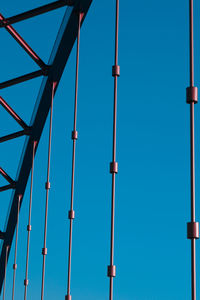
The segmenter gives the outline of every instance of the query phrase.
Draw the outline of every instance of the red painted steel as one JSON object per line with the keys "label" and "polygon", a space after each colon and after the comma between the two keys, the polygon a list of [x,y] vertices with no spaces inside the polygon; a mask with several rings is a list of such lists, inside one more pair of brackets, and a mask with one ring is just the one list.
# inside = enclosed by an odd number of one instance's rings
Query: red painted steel
{"label": "red painted steel", "polygon": [[42,76],[47,76],[48,71],[47,68],[44,72],[44,70],[40,70],[29,73],[18,77],[4,82],[0,83],[0,89],[3,89],[20,83],[36,78]]}
{"label": "red painted steel", "polygon": [[15,120],[23,129],[27,129],[29,127],[26,124],[19,116],[0,95],[0,103],[5,109]]}
{"label": "red painted steel", "polygon": [[[29,175],[31,170],[32,150],[32,141],[36,139],[39,143],[46,120],[51,104],[51,90],[49,87],[52,81],[56,81],[58,85],[67,62],[77,36],[77,12],[81,8],[84,13],[84,16],[81,22],[81,26],[91,4],[92,0],[73,0],[73,3],[66,3],[73,6],[72,8],[68,8],[65,12],[61,26],[48,63],[47,69],[34,72],[25,75],[5,82],[0,84],[0,88],[4,88],[38,76],[45,75],[48,77],[43,79],[42,84],[39,92],[34,114],[33,118],[31,121],[31,126],[26,132],[24,131],[19,132],[0,138],[0,142],[19,136],[26,134],[29,135],[26,139],[21,160],[20,159],[19,169],[15,186],[10,185],[4,187],[0,187],[0,191],[12,188],[16,188],[11,197],[11,204],[8,217],[3,234],[0,233],[0,238],[4,237],[0,255],[0,270],[4,269],[6,250],[6,246],[12,244],[14,234],[16,226],[17,204],[16,206],[18,195],[20,194],[24,195]],[[2,289],[4,276],[4,272],[0,272],[0,290]],[[21,17],[27,15],[31,12],[28,12],[21,14]],[[34,14],[39,11],[38,9],[34,10]],[[9,259],[10,248],[7,255]],[[46,249],[44,249],[43,253],[46,253]],[[21,201],[23,201],[23,196]]]}
{"label": "red painted steel", "polygon": [[[193,24],[194,22],[193,17],[194,13],[193,12],[193,0],[189,0],[189,21],[190,43],[190,86],[187,90],[187,101],[190,105],[190,166],[191,188],[191,221],[188,225],[188,230],[187,234],[189,239],[191,239],[191,299],[196,300],[196,238],[198,238],[198,226],[195,220],[195,148],[194,125],[194,104],[197,103],[197,96],[198,94],[197,89],[194,85],[194,45]],[[192,235],[190,230],[192,227]]]}
{"label": "red painted steel", "polygon": [[30,10],[26,12],[7,18],[0,22],[0,27],[5,27],[8,25],[10,25],[18,22],[23,21],[36,16],[46,13],[59,8],[66,6],[72,5],[74,3],[70,0],[59,0],[46,5],[41,6],[35,9]]}
{"label": "red painted steel", "polygon": [[14,182],[14,181],[5,171],[5,169],[4,171],[2,167],[0,167],[0,174],[11,184],[15,183]]}
{"label": "red painted steel", "polygon": [[16,232],[15,249],[14,259],[13,270],[13,279],[12,296],[12,300],[14,300],[15,292],[15,283],[16,275],[17,263],[16,265],[17,259],[17,254],[18,240],[18,236],[19,220],[19,214],[21,197],[22,197],[21,195],[18,196],[17,211],[17,221]]}
{"label": "red painted steel", "polygon": [[79,62],[80,42],[80,30],[81,22],[83,15],[81,12],[78,15],[78,27],[77,44],[76,65],[75,86],[75,94],[74,115],[74,124],[72,134],[73,145],[72,158],[72,166],[71,187],[71,202],[69,214],[70,225],[69,234],[69,243],[68,264],[68,273],[67,290],[67,294],[65,298],[67,299],[71,299],[70,291],[71,285],[71,265],[72,245],[72,230],[73,222],[75,215],[75,213],[73,209],[74,199],[74,187],[75,167],[76,141],[78,137],[78,132],[76,131],[77,115],[77,110],[78,90],[79,69]]}
{"label": "red painted steel", "polygon": [[115,211],[115,176],[118,171],[118,165],[116,161],[116,134],[117,112],[117,85],[119,74],[120,69],[118,65],[118,46],[119,24],[119,0],[116,0],[116,14],[115,35],[115,58],[114,65],[112,69],[112,74],[114,78],[114,98],[113,119],[113,146],[112,161],[110,165],[111,166],[112,180],[112,185],[111,206],[111,231],[110,252],[110,266],[108,266],[108,277],[110,278],[109,295],[109,300],[113,300],[113,279],[116,275],[116,268],[114,264],[114,233]]}
{"label": "red painted steel", "polygon": [[50,181],[49,183],[50,175],[50,168],[51,150],[52,131],[53,112],[53,104],[56,86],[57,84],[58,83],[54,82],[52,84],[51,106],[50,117],[49,136],[48,156],[47,171],[47,181],[45,185],[46,191],[46,198],[45,217],[44,236],[44,245],[42,251],[43,258],[42,275],[42,279],[41,296],[41,300],[43,300],[44,296],[44,290],[45,272],[45,264],[47,252],[46,244],[47,234],[47,227],[48,209],[49,192],[50,186]]}
{"label": "red painted steel", "polygon": [[0,143],[14,139],[18,137],[24,136],[25,135],[29,135],[31,130],[32,129],[28,127],[26,130],[19,131],[2,137],[0,137]]}
{"label": "red painted steel", "polygon": [[35,151],[37,143],[36,141],[33,141],[33,145],[32,162],[31,180],[30,194],[29,209],[29,213],[27,229],[27,245],[26,262],[26,269],[25,274],[24,287],[25,285],[24,294],[24,300],[26,300],[27,296],[28,277],[29,257],[29,250],[30,240],[31,222],[32,204],[33,185],[33,183],[34,167]]}
{"label": "red painted steel", "polygon": [[7,185],[0,187],[0,192],[6,191],[10,189],[14,189],[16,185],[17,184],[10,184],[8,185]]}
{"label": "red painted steel", "polygon": [[8,256],[8,252],[9,246],[7,246],[6,249],[5,266],[4,273],[4,280],[3,295],[3,300],[5,300],[5,296],[6,286],[6,280],[7,266]]}
{"label": "red painted steel", "polygon": [[[41,69],[45,70],[47,66],[46,65],[33,50],[17,32],[11,25],[5,25],[5,28],[10,34],[17,42],[27,53],[36,63],[38,65],[42,68]],[[1,13],[0,14],[0,21],[5,22],[5,19]]]}

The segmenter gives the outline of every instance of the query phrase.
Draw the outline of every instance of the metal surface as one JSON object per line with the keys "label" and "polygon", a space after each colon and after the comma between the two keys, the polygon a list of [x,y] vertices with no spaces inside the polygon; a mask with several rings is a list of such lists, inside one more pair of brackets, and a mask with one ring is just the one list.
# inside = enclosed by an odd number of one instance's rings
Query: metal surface
{"label": "metal surface", "polygon": [[11,184],[15,183],[14,182],[12,178],[4,171],[6,170],[2,170],[4,169],[0,167],[0,174]]}
{"label": "metal surface", "polygon": [[14,119],[23,129],[27,129],[29,127],[26,124],[19,116],[0,95],[0,103],[4,108]]}
{"label": "metal surface", "polygon": [[75,93],[74,114],[74,127],[72,133],[73,146],[72,155],[72,166],[71,187],[71,201],[69,215],[70,224],[69,233],[69,243],[68,264],[68,272],[67,289],[67,293],[66,297],[70,298],[71,299],[70,291],[71,287],[71,267],[72,247],[72,231],[73,221],[75,216],[75,212],[73,211],[74,199],[74,187],[75,167],[76,141],[78,137],[78,132],[76,131],[77,115],[77,108],[78,92],[79,66],[79,62],[80,42],[80,32],[81,22],[83,15],[80,11],[77,15],[78,24],[77,29],[77,47],[76,62],[76,66],[75,87]]}
{"label": "metal surface", "polygon": [[[195,224],[195,154],[194,131],[194,104],[197,103],[197,88],[194,88],[194,47],[193,24],[193,0],[189,0],[189,21],[190,43],[190,85],[189,90],[191,94],[191,91],[194,97],[190,97],[189,102],[188,99],[188,88],[187,91],[187,102],[190,103],[190,159],[190,166],[191,188],[191,223]],[[196,240],[194,240],[198,237],[194,236],[196,237],[191,237],[191,298],[192,300],[196,300],[196,244]],[[193,98],[195,99],[190,99]],[[196,231],[195,234],[197,233]]]}
{"label": "metal surface", "polygon": [[186,101],[188,104],[193,103],[197,103],[198,101],[198,88],[193,86],[189,87],[186,90]]}
{"label": "metal surface", "polygon": [[24,300],[26,300],[27,296],[28,277],[28,273],[29,259],[29,252],[30,240],[31,222],[32,205],[33,187],[33,183],[34,167],[35,151],[37,143],[36,141],[33,141],[32,162],[31,181],[30,194],[29,209],[29,213],[27,229],[27,246],[26,261],[26,265],[25,278],[24,283],[25,287],[24,292]]}
{"label": "metal surface", "polygon": [[0,167],[0,174],[6,179],[9,184],[10,185],[8,185],[1,187],[0,188],[0,192],[10,189],[14,188],[16,183],[5,171],[6,170],[2,170],[4,169]]}
{"label": "metal surface", "polygon": [[119,0],[116,0],[116,14],[115,35],[115,58],[114,65],[112,69],[112,74],[114,78],[114,98],[113,119],[113,150],[112,161],[110,165],[110,170],[112,174],[112,185],[111,206],[111,231],[110,252],[110,266],[108,266],[108,270],[112,270],[112,272],[108,272],[107,276],[108,275],[110,279],[109,294],[109,300],[113,300],[113,280],[114,276],[116,273],[116,268],[114,264],[114,233],[115,211],[115,176],[118,171],[118,165],[116,161],[116,134],[117,112],[117,85],[119,73],[118,58],[118,45],[119,23]]}
{"label": "metal surface", "polygon": [[[0,260],[0,270],[4,270],[6,251],[6,246],[12,244],[13,237],[16,225],[16,214],[17,210],[16,199],[19,194],[24,195],[32,163],[32,143],[34,140],[39,143],[42,132],[47,118],[51,103],[51,96],[50,87],[52,81],[57,81],[57,87],[72,49],[77,36],[77,27],[78,21],[76,12],[80,10],[84,13],[81,23],[82,24],[86,16],[92,0],[74,0],[74,7],[68,7],[64,16],[63,21],[56,40],[48,65],[51,66],[46,77],[44,77],[39,93],[32,118],[30,124],[31,129],[30,136],[27,136],[19,166],[16,178],[16,186],[11,198],[11,202],[7,219],[4,230],[5,236],[1,249]],[[4,276],[4,272],[0,272],[0,292],[2,289]],[[9,258],[10,249],[9,247],[8,258]],[[23,197],[21,202],[23,201]]]}
{"label": "metal surface", "polygon": [[1,137],[0,138],[0,143],[2,143],[16,138],[26,135],[30,134],[29,128],[25,129],[27,130],[22,130],[8,135]]}
{"label": "metal surface", "polygon": [[[33,50],[25,41],[17,32],[11,25],[5,25],[5,28],[7,31],[16,41],[27,53],[36,63],[37,65],[41,67],[41,69],[45,69],[46,67],[46,65],[41,59]],[[5,19],[1,13],[0,16],[0,21],[5,23]]]}
{"label": "metal surface", "polygon": [[[15,283],[16,275],[17,263],[16,265],[17,260],[17,256],[18,240],[18,236],[19,220],[19,215],[20,203],[22,196],[20,195],[18,195],[17,212],[17,221],[16,230],[15,247],[14,259],[13,270],[13,279],[12,296],[12,300],[14,300],[15,290]],[[6,255],[8,252],[7,250]]]}
{"label": "metal surface", "polygon": [[50,171],[51,153],[52,133],[53,112],[53,106],[55,91],[57,82],[53,82],[52,85],[51,90],[52,88],[51,103],[50,116],[49,135],[48,155],[47,170],[47,180],[45,185],[46,193],[46,197],[45,216],[44,235],[44,245],[42,251],[43,258],[42,275],[42,279],[41,296],[41,300],[43,300],[44,294],[44,290],[45,270],[45,266],[47,251],[46,244],[47,234],[47,230],[48,210],[48,203],[49,197],[50,181]]}
{"label": "metal surface", "polygon": [[16,185],[17,184],[10,184],[8,185],[7,185],[0,187],[0,192],[2,192],[10,189],[14,189]]}
{"label": "metal surface", "polygon": [[199,239],[199,223],[197,222],[188,222],[187,225],[187,238],[190,239]]}
{"label": "metal surface", "polygon": [[9,245],[8,247],[7,245],[6,250],[5,264],[4,275],[4,280],[3,295],[3,300],[5,300],[5,296],[6,286],[6,280],[7,266],[8,252]]}
{"label": "metal surface", "polygon": [[59,0],[39,7],[35,9],[30,10],[26,12],[4,19],[4,21],[1,20],[0,25],[0,27],[5,27],[8,25],[10,25],[27,19],[43,14],[51,11],[68,5],[68,6],[73,4],[73,1],[71,0]]}
{"label": "metal surface", "polygon": [[35,71],[13,79],[0,83],[0,89],[3,89],[20,83],[36,78],[46,74],[46,70],[45,72],[42,70],[37,70],[39,71]]}

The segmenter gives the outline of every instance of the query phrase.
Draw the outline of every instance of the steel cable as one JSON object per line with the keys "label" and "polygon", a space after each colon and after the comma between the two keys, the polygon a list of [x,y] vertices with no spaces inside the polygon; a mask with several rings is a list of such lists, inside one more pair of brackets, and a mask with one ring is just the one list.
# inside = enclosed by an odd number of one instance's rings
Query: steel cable
{"label": "steel cable", "polygon": [[25,285],[24,294],[24,300],[26,300],[27,296],[28,277],[28,273],[29,257],[29,250],[30,240],[31,224],[31,220],[32,206],[32,202],[33,186],[33,182],[34,168],[35,150],[37,142],[35,141],[33,141],[33,145],[32,160],[32,164],[31,179],[30,196],[29,209],[29,213],[27,229],[27,245],[26,262],[26,269],[25,274],[24,287]]}
{"label": "steel cable", "polygon": [[118,164],[116,161],[116,134],[117,112],[117,88],[118,78],[120,75],[120,68],[118,64],[118,46],[119,24],[119,0],[116,0],[116,14],[115,35],[115,58],[114,63],[115,63],[112,69],[112,75],[114,78],[114,98],[113,119],[113,140],[112,161],[110,165],[110,172],[112,175],[112,185],[111,206],[111,229],[110,250],[110,264],[108,267],[108,271],[107,275],[110,277],[109,296],[109,300],[113,300],[113,279],[116,275],[116,267],[114,264],[114,235],[115,213],[115,180],[116,176],[115,176],[118,172]]}
{"label": "steel cable", "polygon": [[17,263],[16,265],[17,259],[17,254],[18,240],[18,236],[19,220],[19,211],[20,207],[21,195],[18,196],[17,207],[17,216],[16,231],[15,248],[14,260],[13,269],[13,281],[12,296],[12,300],[14,300],[15,290],[15,281],[16,275]]}
{"label": "steel cable", "polygon": [[67,290],[67,294],[65,298],[67,300],[71,300],[70,290],[71,280],[71,268],[72,248],[72,229],[73,221],[75,217],[75,213],[73,209],[74,201],[74,185],[75,169],[75,165],[76,141],[78,137],[78,133],[76,129],[77,117],[77,109],[78,89],[79,69],[79,62],[80,42],[80,31],[81,21],[83,14],[80,12],[78,15],[78,27],[77,44],[76,65],[75,86],[75,94],[74,115],[74,124],[72,134],[73,145],[72,156],[72,166],[71,187],[71,201],[70,210],[68,215],[69,221],[70,219],[69,238],[69,242],[68,263],[68,271]]}
{"label": "steel cable", "polygon": [[6,246],[6,250],[5,263],[4,276],[4,280],[3,295],[3,300],[5,300],[5,296],[6,286],[6,275],[7,271],[6,273],[7,269],[8,255],[9,246]]}
{"label": "steel cable", "polygon": [[44,289],[45,271],[45,266],[47,251],[46,245],[47,233],[47,228],[48,210],[48,206],[49,194],[50,184],[49,180],[50,176],[50,167],[51,149],[52,132],[52,128],[53,110],[53,103],[56,85],[56,82],[53,82],[52,85],[52,93],[51,102],[50,117],[49,136],[48,156],[47,169],[47,181],[45,185],[46,193],[45,215],[44,236],[44,245],[42,251],[43,258],[42,273],[42,279],[41,296],[41,300],[43,300],[44,296]]}
{"label": "steel cable", "polygon": [[197,87],[194,86],[194,42],[193,25],[194,19],[193,4],[193,0],[189,0],[189,31],[190,39],[189,37],[190,59],[190,85],[187,89],[187,103],[190,104],[190,173],[191,195],[191,221],[187,225],[187,235],[188,239],[191,239],[191,294],[192,300],[196,300],[196,241],[199,237],[199,223],[195,221],[195,147],[194,124],[194,104],[198,102],[198,92]]}

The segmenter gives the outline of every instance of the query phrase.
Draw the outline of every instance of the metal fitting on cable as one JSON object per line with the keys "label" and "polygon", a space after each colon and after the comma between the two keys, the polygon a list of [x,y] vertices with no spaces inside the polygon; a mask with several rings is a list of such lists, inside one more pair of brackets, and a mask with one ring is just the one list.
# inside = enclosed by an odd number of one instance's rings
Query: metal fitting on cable
{"label": "metal fitting on cable", "polygon": [[45,189],[48,190],[50,189],[50,182],[46,182],[45,185]]}
{"label": "metal fitting on cable", "polygon": [[198,101],[198,88],[196,87],[192,87],[194,86],[186,88],[186,102],[189,104],[194,103],[195,105]]}
{"label": "metal fitting on cable", "polygon": [[28,279],[25,279],[24,282],[24,286],[28,286]]}
{"label": "metal fitting on cable", "polygon": [[66,295],[65,298],[65,300],[71,300],[72,299],[71,295]]}
{"label": "metal fitting on cable", "polygon": [[75,217],[75,211],[74,210],[70,210],[68,213],[68,218],[70,219],[74,219]]}
{"label": "metal fitting on cable", "polygon": [[199,223],[197,222],[188,222],[187,225],[187,238],[190,239],[199,239]]}
{"label": "metal fitting on cable", "polygon": [[43,256],[47,255],[47,248],[42,248],[42,255],[45,255]]}
{"label": "metal fitting on cable", "polygon": [[72,131],[72,135],[71,136],[72,140],[77,140],[78,138],[78,131]]}
{"label": "metal fitting on cable", "polygon": [[111,162],[110,165],[110,173],[113,174],[111,173],[116,173],[117,175],[118,171],[118,163],[116,162]]}
{"label": "metal fitting on cable", "polygon": [[16,270],[17,268],[17,264],[13,264],[13,270]]}
{"label": "metal fitting on cable", "polygon": [[107,276],[110,277],[115,277],[116,275],[116,266],[114,265],[110,265],[112,266],[108,266],[107,272]]}
{"label": "metal fitting on cable", "polygon": [[112,75],[113,77],[118,76],[119,78],[120,74],[120,66],[118,65],[114,65],[112,68]]}
{"label": "metal fitting on cable", "polygon": [[27,225],[27,231],[31,231],[32,227],[31,225]]}

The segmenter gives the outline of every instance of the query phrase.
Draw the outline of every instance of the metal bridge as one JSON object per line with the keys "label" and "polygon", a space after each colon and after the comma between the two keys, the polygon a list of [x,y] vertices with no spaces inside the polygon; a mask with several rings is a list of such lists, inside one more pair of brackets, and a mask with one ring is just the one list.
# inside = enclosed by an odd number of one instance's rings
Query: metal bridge
{"label": "metal bridge", "polygon": [[[68,258],[67,281],[67,290],[66,295],[62,295],[64,300],[72,300],[71,279],[72,237],[73,221],[75,217],[74,204],[76,142],[78,138],[77,121],[78,86],[79,76],[79,60],[81,27],[84,22],[87,22],[87,13],[93,0],[59,0],[11,17],[0,15],[0,27],[10,35],[31,58],[39,69],[23,75],[0,83],[0,89],[4,89],[38,77],[43,77],[30,123],[28,125],[11,106],[7,100],[0,96],[0,103],[3,108],[21,127],[22,130],[0,137],[0,143],[4,143],[10,140],[24,136],[26,137],[16,178],[12,178],[4,168],[0,167],[0,174],[8,183],[0,187],[1,192],[12,190],[11,202],[5,227],[0,230],[0,239],[2,240],[0,256],[0,288],[3,298],[6,299],[6,281],[7,267],[10,256],[11,246],[15,247],[13,270],[12,299],[14,300],[15,296],[15,291],[17,268],[18,230],[21,209],[29,177],[31,177],[27,234],[26,265],[24,283],[24,299],[27,299],[29,267],[30,240],[32,227],[31,224],[32,202],[34,198],[33,188],[34,176],[34,163],[41,137],[49,114],[50,114],[48,147],[48,152],[47,175],[45,185],[46,194],[45,203],[44,228],[44,235],[43,246],[41,251],[42,257],[41,300],[44,300],[45,282],[45,273],[47,249],[48,203],[51,185],[50,180],[51,152],[52,133],[53,123],[53,110],[54,98],[58,89],[61,78],[75,43],[76,43],[76,68],[74,112],[73,128],[71,137],[73,146],[72,153],[71,196],[68,215],[69,221],[69,239]],[[190,139],[191,155],[190,159],[191,169],[191,221],[187,223],[187,236],[191,241],[191,299],[196,300],[196,241],[199,237],[199,224],[195,218],[195,167],[194,146],[195,142],[194,131],[194,105],[198,100],[198,91],[194,84],[193,6],[193,0],[190,0],[190,81],[189,86],[186,91],[186,101],[189,105],[190,109]],[[47,64],[42,60],[39,54],[34,51],[14,27],[16,23],[44,14],[63,7],[66,9],[51,55]],[[112,74],[114,81],[113,124],[112,147],[112,159],[110,163],[111,185],[111,216],[110,239],[110,263],[107,268],[107,275],[109,279],[109,300],[113,300],[113,284],[116,273],[116,267],[114,263],[114,239],[116,174],[118,173],[118,164],[116,160],[116,143],[117,135],[116,131],[117,121],[117,95],[118,91],[117,86],[120,73],[120,67],[118,63],[119,12],[119,0],[117,0],[113,9],[115,12],[115,42],[114,63],[112,69]]]}

